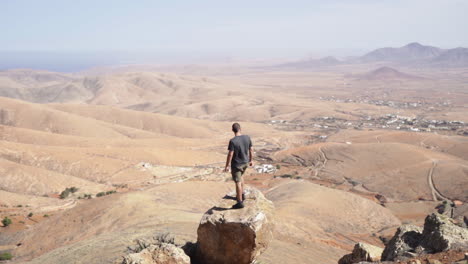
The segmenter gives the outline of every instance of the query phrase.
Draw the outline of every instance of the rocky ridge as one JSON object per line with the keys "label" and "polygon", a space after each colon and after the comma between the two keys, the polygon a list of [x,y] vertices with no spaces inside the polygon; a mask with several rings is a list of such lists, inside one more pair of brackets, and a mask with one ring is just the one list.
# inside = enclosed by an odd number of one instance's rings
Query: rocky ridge
{"label": "rocky ridge", "polygon": [[[445,215],[437,213],[434,213],[427,216],[423,228],[411,225],[404,225],[398,228],[395,234],[387,244],[378,258],[370,257],[371,252],[376,252],[377,250],[367,247],[362,243],[356,244],[352,253],[344,256],[338,263],[341,264],[364,263],[422,263],[418,258],[424,257],[429,260],[433,254],[450,251],[464,251],[468,250],[468,228],[458,225],[453,219]],[[430,263],[443,263],[441,262],[427,262]],[[445,263],[456,263],[454,262],[442,262]]]}
{"label": "rocky ridge", "polygon": [[274,207],[272,202],[266,199],[258,189],[248,188],[245,193],[244,209],[231,209],[235,201],[232,193],[227,195],[215,206],[209,209],[203,216],[197,231],[198,235],[196,244],[188,242],[184,245],[174,244],[174,238],[166,235],[155,237],[153,241],[137,241],[136,248],[130,248],[133,252],[124,257],[120,264],[187,264],[191,263],[206,264],[245,264],[254,263],[258,256],[266,250],[273,237],[273,215]]}

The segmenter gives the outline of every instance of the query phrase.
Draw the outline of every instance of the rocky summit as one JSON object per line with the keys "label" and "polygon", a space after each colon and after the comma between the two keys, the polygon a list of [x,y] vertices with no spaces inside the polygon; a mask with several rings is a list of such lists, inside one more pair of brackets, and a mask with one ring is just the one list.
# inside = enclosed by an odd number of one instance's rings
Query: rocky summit
{"label": "rocky summit", "polygon": [[416,248],[419,244],[421,239],[422,233],[422,228],[417,226],[409,225],[403,225],[398,228],[394,236],[389,242],[385,248],[382,254],[382,260],[394,260],[404,255],[408,252],[414,252]]}
{"label": "rocky summit", "polygon": [[410,225],[406,225],[399,227],[396,233],[386,246],[382,254],[382,261],[395,261],[400,260],[451,250],[466,250],[468,247],[468,229],[455,224],[454,220],[448,216],[437,213],[432,213],[425,218],[424,228]]}
{"label": "rocky summit", "polygon": [[427,216],[425,220],[424,228],[422,236],[422,245],[427,251],[432,252],[439,252],[451,249],[468,248],[468,229],[466,228],[455,225],[453,219],[444,215],[434,213]]}
{"label": "rocky summit", "polygon": [[203,216],[197,231],[198,235],[196,258],[198,263],[213,264],[246,264],[251,263],[267,248],[269,243],[273,236],[273,213],[274,207],[272,202],[266,199],[260,191],[252,188],[247,190],[245,194],[246,198],[244,202],[245,208],[236,210],[231,208],[235,201],[231,195],[228,195],[216,206],[207,211]]}

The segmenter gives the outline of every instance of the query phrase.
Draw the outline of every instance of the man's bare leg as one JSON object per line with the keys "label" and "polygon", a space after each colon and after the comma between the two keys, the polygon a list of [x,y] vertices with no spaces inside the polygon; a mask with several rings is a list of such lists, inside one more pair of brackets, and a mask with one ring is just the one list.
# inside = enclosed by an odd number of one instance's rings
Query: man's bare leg
{"label": "man's bare leg", "polygon": [[245,200],[244,196],[245,198],[245,194],[244,191],[245,193],[244,183],[244,179],[242,176],[241,181],[241,191],[242,189],[241,196],[243,202]]}
{"label": "man's bare leg", "polygon": [[240,201],[244,201],[242,200],[243,186],[243,180],[239,181],[241,182],[236,182],[236,198],[238,202]]}

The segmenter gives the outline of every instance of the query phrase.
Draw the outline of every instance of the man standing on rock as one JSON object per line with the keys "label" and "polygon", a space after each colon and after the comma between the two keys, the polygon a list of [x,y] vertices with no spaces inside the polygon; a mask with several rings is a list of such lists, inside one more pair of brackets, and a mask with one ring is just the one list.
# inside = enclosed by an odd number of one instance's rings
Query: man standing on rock
{"label": "man standing on rock", "polygon": [[230,165],[232,177],[235,182],[236,186],[236,196],[237,202],[232,208],[239,209],[244,207],[243,202],[246,196],[243,194],[244,186],[244,181],[242,177],[249,165],[253,167],[253,151],[251,139],[248,135],[241,135],[241,126],[237,123],[232,124],[232,130],[236,136],[229,141],[228,149],[229,151],[227,156],[226,165],[224,171],[228,173]]}

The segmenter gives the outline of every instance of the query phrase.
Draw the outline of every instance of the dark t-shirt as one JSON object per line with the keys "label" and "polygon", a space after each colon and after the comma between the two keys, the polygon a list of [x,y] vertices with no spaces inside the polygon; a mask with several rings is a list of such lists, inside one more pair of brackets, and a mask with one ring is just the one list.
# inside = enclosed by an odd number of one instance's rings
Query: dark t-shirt
{"label": "dark t-shirt", "polygon": [[241,165],[245,164],[249,162],[249,148],[252,147],[252,143],[250,137],[247,135],[241,135],[233,138],[229,141],[228,150],[233,151],[234,151],[233,157],[231,163],[231,167],[237,167]]}

